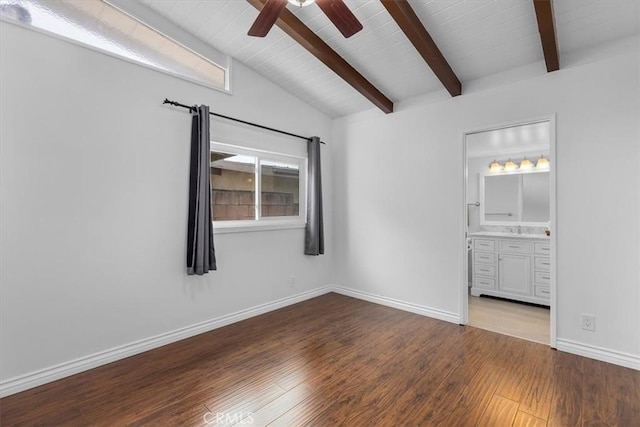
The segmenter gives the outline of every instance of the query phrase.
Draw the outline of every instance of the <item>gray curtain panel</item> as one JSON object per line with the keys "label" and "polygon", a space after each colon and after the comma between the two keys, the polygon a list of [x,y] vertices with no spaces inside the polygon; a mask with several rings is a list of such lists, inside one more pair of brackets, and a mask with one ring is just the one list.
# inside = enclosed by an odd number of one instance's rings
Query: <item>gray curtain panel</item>
{"label": "gray curtain panel", "polygon": [[305,232],[305,249],[304,253],[308,255],[317,255],[324,254],[323,215],[322,196],[321,173],[321,162],[320,137],[313,137],[308,140],[308,171],[307,206],[307,220]]}
{"label": "gray curtain panel", "polygon": [[187,275],[202,275],[217,269],[216,262],[213,235],[211,208],[210,170],[210,118],[208,106],[202,105],[192,109],[192,123],[189,200],[187,247]]}

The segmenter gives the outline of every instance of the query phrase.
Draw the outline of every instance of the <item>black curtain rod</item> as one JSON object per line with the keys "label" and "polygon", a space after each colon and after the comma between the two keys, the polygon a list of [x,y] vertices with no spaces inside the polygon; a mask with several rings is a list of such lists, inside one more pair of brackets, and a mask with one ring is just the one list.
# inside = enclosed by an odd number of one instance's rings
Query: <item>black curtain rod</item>
{"label": "black curtain rod", "polygon": [[[212,112],[208,114],[218,117],[237,122],[256,127],[278,133],[306,140],[307,141],[311,139],[310,137],[306,137],[273,128],[250,122],[235,118]],[[194,106],[190,106],[173,101],[167,99],[166,97],[162,104],[168,104],[179,107],[185,108],[191,111],[195,110],[197,108]],[[323,141],[319,141],[323,144],[325,144]]]}

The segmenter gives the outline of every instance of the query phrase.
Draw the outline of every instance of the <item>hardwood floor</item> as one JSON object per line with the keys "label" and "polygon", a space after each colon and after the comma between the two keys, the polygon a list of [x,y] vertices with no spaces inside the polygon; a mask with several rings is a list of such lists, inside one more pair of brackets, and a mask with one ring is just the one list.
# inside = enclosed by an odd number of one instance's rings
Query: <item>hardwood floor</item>
{"label": "hardwood floor", "polygon": [[88,371],[0,400],[2,426],[67,425],[119,426],[123,425],[182,426],[216,425],[291,426],[586,426],[605,425],[638,426],[640,422],[640,372],[551,350],[547,346],[479,329],[452,324],[334,294],[329,294]]}
{"label": "hardwood floor", "polygon": [[550,341],[550,312],[548,308],[486,297],[477,297],[469,295],[468,303],[469,311],[469,324],[476,327],[548,345]]}

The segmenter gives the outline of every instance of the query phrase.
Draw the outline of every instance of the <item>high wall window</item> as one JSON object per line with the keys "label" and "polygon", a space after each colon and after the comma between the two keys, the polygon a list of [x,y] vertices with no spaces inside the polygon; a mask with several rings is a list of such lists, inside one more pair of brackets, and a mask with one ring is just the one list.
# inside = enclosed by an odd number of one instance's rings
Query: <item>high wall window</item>
{"label": "high wall window", "polygon": [[304,225],[306,186],[306,159],[277,153],[249,149],[221,143],[211,143],[210,171],[212,194],[211,200],[214,224],[216,227],[274,225],[279,224]]}
{"label": "high wall window", "polygon": [[103,0],[0,0],[0,18],[57,35],[108,53],[181,78],[216,89],[228,90],[228,69],[193,51]]}

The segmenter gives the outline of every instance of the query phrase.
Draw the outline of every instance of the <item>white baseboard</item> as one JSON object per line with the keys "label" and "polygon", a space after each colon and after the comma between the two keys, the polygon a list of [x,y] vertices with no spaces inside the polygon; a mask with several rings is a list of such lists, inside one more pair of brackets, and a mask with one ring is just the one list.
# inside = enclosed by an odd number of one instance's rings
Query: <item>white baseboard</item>
{"label": "white baseboard", "polygon": [[337,293],[374,303],[418,314],[457,324],[461,323],[459,314],[445,311],[429,307],[403,301],[387,297],[340,286],[334,285],[329,287],[331,291]]}
{"label": "white baseboard", "polygon": [[[336,285],[329,286],[330,291],[363,300],[422,315],[457,324],[460,320],[458,314],[402,301],[361,291]],[[566,352],[613,364],[637,370],[640,370],[640,357],[630,354],[611,350],[600,347],[587,345],[573,341],[557,338],[557,350]]]}
{"label": "white baseboard", "polygon": [[575,341],[558,338],[557,341],[557,350],[566,352],[605,362],[633,369],[640,370],[640,357],[632,354],[621,352],[577,342]]}
{"label": "white baseboard", "polygon": [[[0,382],[0,397],[4,397],[106,364],[231,324],[243,320],[332,292],[374,303],[458,324],[460,315],[454,313],[336,285],[330,285],[243,310],[186,327],[100,352]],[[557,349],[563,351],[618,365],[640,370],[640,357],[633,355],[562,339],[557,339]]]}
{"label": "white baseboard", "polygon": [[372,294],[340,286],[331,285],[260,305],[169,332],[106,350],[6,380],[0,382],[0,397],[4,397],[60,379],[165,345],[206,332],[252,317],[328,293],[333,292],[378,304],[454,323],[459,323],[459,318],[457,314]]}
{"label": "white baseboard", "polygon": [[93,354],[23,375],[5,380],[0,383],[0,397],[4,397],[103,365],[184,339],[262,314],[316,297],[332,291],[330,286],[317,289],[277,300],[269,303],[263,304],[223,316],[165,333]]}

